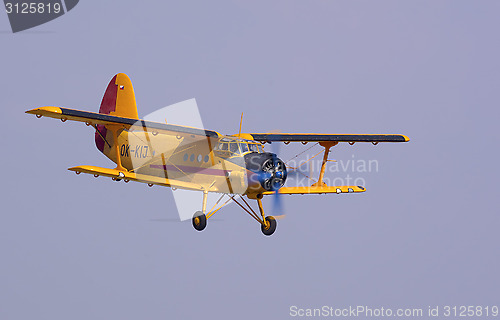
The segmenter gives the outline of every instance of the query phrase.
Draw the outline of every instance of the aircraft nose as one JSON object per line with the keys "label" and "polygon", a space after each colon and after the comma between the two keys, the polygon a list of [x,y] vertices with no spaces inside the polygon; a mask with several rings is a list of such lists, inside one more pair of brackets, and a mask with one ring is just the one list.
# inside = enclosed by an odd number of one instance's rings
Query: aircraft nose
{"label": "aircraft nose", "polygon": [[254,173],[258,181],[251,181],[256,182],[261,185],[261,187],[268,191],[275,191],[282,187],[286,181],[287,173],[286,167],[283,161],[278,158],[274,153],[253,153],[245,155],[246,168]]}
{"label": "aircraft nose", "polygon": [[273,176],[274,175],[270,172],[262,171],[260,173],[259,171],[259,176],[260,180],[267,180],[272,178]]}

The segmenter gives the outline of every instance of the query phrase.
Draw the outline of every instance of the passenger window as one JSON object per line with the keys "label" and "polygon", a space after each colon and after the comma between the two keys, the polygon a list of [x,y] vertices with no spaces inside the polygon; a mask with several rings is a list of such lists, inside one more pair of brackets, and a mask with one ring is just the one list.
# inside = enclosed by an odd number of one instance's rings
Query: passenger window
{"label": "passenger window", "polygon": [[220,150],[223,151],[228,151],[228,143],[222,143],[224,144],[220,144]]}

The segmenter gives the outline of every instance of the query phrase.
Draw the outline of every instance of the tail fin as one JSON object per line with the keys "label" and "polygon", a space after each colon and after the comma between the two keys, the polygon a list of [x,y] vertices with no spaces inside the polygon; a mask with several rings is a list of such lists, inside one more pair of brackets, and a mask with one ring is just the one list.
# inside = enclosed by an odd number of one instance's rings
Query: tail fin
{"label": "tail fin", "polygon": [[[105,92],[100,106],[99,113],[115,116],[136,119],[138,119],[138,115],[134,91],[130,78],[125,73],[119,73],[113,77],[109,83]],[[107,141],[111,141],[106,138],[107,134],[107,129],[102,125],[98,125],[97,128],[98,132],[95,133],[95,142],[98,149],[103,153]]]}

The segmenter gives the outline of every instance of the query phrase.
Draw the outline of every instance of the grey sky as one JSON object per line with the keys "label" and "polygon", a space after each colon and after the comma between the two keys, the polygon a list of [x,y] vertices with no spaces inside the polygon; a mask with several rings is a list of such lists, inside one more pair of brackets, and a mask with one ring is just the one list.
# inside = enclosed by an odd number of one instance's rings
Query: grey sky
{"label": "grey sky", "polygon": [[[12,35],[6,14],[0,14],[1,46],[0,98],[4,122],[0,230],[0,319],[289,319],[289,306],[309,307],[358,305],[426,308],[430,305],[499,305],[500,281],[498,194],[498,111],[500,77],[499,2],[495,1],[311,1],[168,1],[151,3],[140,1],[81,1],[71,12],[47,24]],[[24,111],[37,106],[56,105],[96,112],[109,79],[118,72],[127,73],[133,81],[140,116],[185,99],[196,98],[206,127],[227,134],[237,133],[240,113],[244,111],[243,131],[263,132],[277,129],[286,132],[363,133],[404,133],[413,140],[408,144],[342,145],[333,148],[332,159],[377,159],[380,171],[363,175],[368,190],[365,194],[285,197],[286,219],[280,221],[273,237],[263,237],[257,224],[234,205],[220,212],[201,234],[188,223],[178,222],[172,195],[168,189],[75,175],[65,169],[77,165],[113,166],[94,146],[92,131],[84,125],[24,115]],[[290,155],[303,149],[300,145],[291,145]]]}

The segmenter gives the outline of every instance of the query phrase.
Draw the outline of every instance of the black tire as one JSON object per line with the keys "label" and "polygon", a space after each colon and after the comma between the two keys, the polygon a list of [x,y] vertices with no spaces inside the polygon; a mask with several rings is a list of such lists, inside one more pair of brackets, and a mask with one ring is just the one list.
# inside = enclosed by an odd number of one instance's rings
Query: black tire
{"label": "black tire", "polygon": [[207,220],[206,215],[201,213],[201,211],[199,211],[195,213],[192,219],[192,223],[194,228],[198,231],[201,231],[205,229],[207,224]]}
{"label": "black tire", "polygon": [[269,224],[268,228],[266,229],[267,228],[263,225],[261,225],[261,230],[264,235],[268,236],[272,235],[275,231],[277,226],[277,222],[275,218],[272,216],[267,216],[265,219]]}

